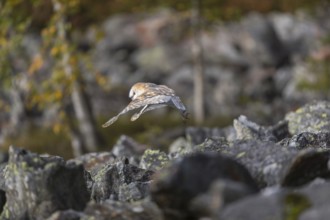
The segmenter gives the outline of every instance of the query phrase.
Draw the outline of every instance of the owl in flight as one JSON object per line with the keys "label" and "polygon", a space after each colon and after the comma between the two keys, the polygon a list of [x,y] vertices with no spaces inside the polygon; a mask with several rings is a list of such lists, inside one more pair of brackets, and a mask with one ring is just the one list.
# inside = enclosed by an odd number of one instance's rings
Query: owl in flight
{"label": "owl in flight", "polygon": [[131,117],[131,121],[135,121],[145,112],[160,108],[167,106],[170,106],[179,110],[183,118],[187,119],[188,114],[186,109],[179,97],[175,94],[174,90],[164,85],[159,85],[152,83],[144,83],[140,82],[133,85],[129,92],[129,96],[132,100],[125,109],[124,109],[117,115],[106,122],[102,127],[107,127],[114,123],[121,115],[133,110],[142,109],[137,113],[136,113]]}

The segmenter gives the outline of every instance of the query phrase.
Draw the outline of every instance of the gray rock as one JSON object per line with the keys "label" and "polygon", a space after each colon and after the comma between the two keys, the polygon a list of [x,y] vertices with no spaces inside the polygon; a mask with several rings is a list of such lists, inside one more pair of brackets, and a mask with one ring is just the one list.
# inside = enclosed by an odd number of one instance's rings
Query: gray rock
{"label": "gray rock", "polygon": [[147,149],[142,156],[140,163],[140,167],[143,169],[149,170],[156,171],[162,168],[169,162],[169,158],[167,154],[158,150],[155,150]]}
{"label": "gray rock", "polygon": [[202,193],[192,199],[189,206],[189,210],[195,218],[210,217],[214,217],[218,214],[219,210],[223,209],[227,205],[231,203],[239,200],[251,195],[251,189],[247,186],[243,184],[228,180],[222,180],[220,179],[215,181],[211,185],[209,189],[206,193]]}
{"label": "gray rock", "polygon": [[283,146],[296,148],[300,150],[308,148],[320,148],[329,149],[330,147],[330,132],[320,132],[316,133],[308,132],[302,132],[302,133],[295,135],[291,138],[288,138],[283,140],[279,143]]}
{"label": "gray rock", "polygon": [[141,156],[144,152],[146,148],[146,146],[138,143],[136,141],[129,137],[125,135],[121,135],[120,137],[114,146],[112,150],[112,152],[115,156],[120,158],[124,157],[129,158],[133,157],[137,157]]}
{"label": "gray rock", "polygon": [[[194,216],[195,212],[194,206],[201,202],[193,202],[195,199],[208,191],[213,183],[217,180],[221,180],[224,185],[218,192],[221,201],[229,202],[234,198],[229,196],[221,189],[229,189],[230,182],[233,182],[244,185],[246,188],[245,194],[252,194],[258,191],[256,184],[246,169],[242,165],[231,159],[218,154],[204,153],[197,153],[184,157],[180,160],[176,160],[170,167],[167,167],[158,172],[151,186],[151,194],[152,198],[164,212],[164,213],[168,219],[177,219],[188,218]],[[199,209],[198,213],[202,214],[209,213],[208,209],[204,210]],[[203,206],[197,205],[199,208]]]}
{"label": "gray rock", "polygon": [[97,219],[98,220],[109,220],[107,219],[116,220],[164,220],[162,213],[157,206],[153,203],[149,201],[145,201],[145,200],[133,203],[125,203],[117,201],[108,200],[100,203],[90,203],[85,210],[86,216],[82,217],[81,220]]}
{"label": "gray rock", "polygon": [[324,205],[322,206],[309,209],[304,212],[299,216],[299,220],[325,220],[329,218],[330,214],[330,212],[329,205]]}
{"label": "gray rock", "polygon": [[1,215],[1,219],[44,219],[48,217],[54,212],[58,210],[72,209],[77,210],[83,210],[89,200],[89,195],[84,178],[84,170],[82,165],[66,165],[63,159],[59,157],[46,156],[42,157],[24,150],[10,147],[9,154],[9,162],[4,171],[5,185],[5,189],[7,201],[5,206]]}
{"label": "gray rock", "polygon": [[312,205],[309,209],[305,211],[300,215],[299,220],[305,220],[309,219],[314,220],[319,220],[328,219],[329,213],[330,202],[329,201],[330,183],[328,182],[324,182],[317,184],[309,185],[299,190],[299,192],[307,197]]}
{"label": "gray rock", "polygon": [[217,219],[222,220],[239,220],[244,219],[248,220],[263,219],[282,220],[287,219],[297,219],[300,215],[302,213],[309,208],[311,204],[307,197],[301,194],[292,192],[286,190],[282,190],[274,194],[268,195],[261,195],[251,196],[229,205],[222,210],[219,214]]}
{"label": "gray rock", "polygon": [[190,142],[192,146],[195,145],[201,144],[202,143],[208,138],[214,138],[225,137],[229,136],[233,129],[229,128],[225,129],[221,128],[217,128],[197,127],[188,127],[186,130],[186,139]]}
{"label": "gray rock", "polygon": [[66,210],[64,211],[58,211],[52,214],[47,220],[79,220],[86,215],[82,212],[80,212],[73,210]]}
{"label": "gray rock", "polygon": [[277,140],[270,130],[266,129],[259,125],[253,122],[248,120],[246,116],[241,115],[239,118],[234,120],[234,128],[236,132],[236,138],[239,140],[248,140],[252,139],[256,140],[273,141],[275,142]]}
{"label": "gray rock", "polygon": [[95,169],[99,169],[105,165],[106,164],[115,162],[116,158],[111,152],[98,152],[96,153],[88,153],[78,157],[71,159],[67,161],[67,164],[72,164],[70,163],[77,164],[82,164],[84,167],[86,171],[91,172],[95,170]]}
{"label": "gray rock", "polygon": [[259,187],[271,186],[269,185],[279,184],[285,172],[285,167],[288,167],[295,156],[298,152],[298,150],[291,148],[285,148],[272,142],[265,142],[253,140],[237,141],[232,142],[229,144],[223,144],[223,142],[212,139],[210,139],[204,144],[206,145],[210,145],[216,152],[221,153],[234,159],[243,164],[251,173],[251,174],[258,183]]}
{"label": "gray rock", "polygon": [[294,15],[283,13],[274,13],[269,16],[270,21],[271,21],[278,36],[281,41],[290,52],[293,56],[297,57],[302,58],[309,54],[311,50],[315,47],[317,43],[316,39],[318,34],[319,34],[320,28],[316,22],[312,18],[307,15],[302,14],[302,13]]}
{"label": "gray rock", "polygon": [[330,149],[305,149],[307,150],[300,151],[292,160],[289,165],[284,166],[283,168],[285,171],[284,175],[282,176],[281,185],[288,187],[294,187],[301,186],[317,178],[330,178],[330,172],[328,167],[330,156]]}
{"label": "gray rock", "polygon": [[330,205],[329,197],[330,195],[330,182],[324,182],[322,183],[314,184],[310,185],[306,185],[306,186],[302,188],[297,190],[300,193],[306,196],[313,205],[313,207],[320,207],[324,205]]}
{"label": "gray rock", "polygon": [[289,130],[292,135],[297,134],[304,132],[330,132],[330,102],[324,101],[314,101],[316,102],[309,103],[293,112],[288,113],[285,117],[288,122]]}
{"label": "gray rock", "polygon": [[98,202],[103,201],[108,199],[128,201],[129,200],[139,200],[146,196],[147,196],[146,183],[149,182],[153,173],[154,172],[142,169],[130,164],[127,159],[123,159],[114,163],[107,164],[101,169],[91,173],[91,179],[93,183],[92,190],[92,199]]}
{"label": "gray rock", "polygon": [[278,67],[283,65],[288,62],[289,55],[287,50],[279,38],[271,21],[266,17],[264,17],[259,14],[253,13],[248,16],[242,21],[241,28],[247,33],[239,43],[245,54],[249,58],[249,62],[253,64],[254,63],[270,65]]}

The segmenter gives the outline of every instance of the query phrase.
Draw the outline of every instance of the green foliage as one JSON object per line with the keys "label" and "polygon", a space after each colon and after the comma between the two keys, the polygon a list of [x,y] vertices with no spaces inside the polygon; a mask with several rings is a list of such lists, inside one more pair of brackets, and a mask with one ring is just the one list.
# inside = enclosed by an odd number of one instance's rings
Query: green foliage
{"label": "green foliage", "polygon": [[43,128],[35,126],[30,126],[26,133],[22,134],[18,137],[10,137],[6,139],[1,150],[4,151],[8,151],[9,146],[11,145],[19,147],[23,147],[37,153],[47,153],[53,155],[58,155],[63,157],[67,159],[72,158],[72,150],[69,146],[70,146],[70,142],[69,138],[66,134],[66,132],[62,132],[54,133],[51,129]]}
{"label": "green foliage", "polygon": [[15,77],[17,77],[20,73],[15,70],[13,57],[18,55],[18,56],[22,53],[21,42],[23,35],[26,31],[27,28],[30,23],[30,19],[28,19],[22,14],[16,13],[16,10],[22,7],[23,1],[19,0],[8,0],[6,1],[1,1],[0,4],[0,67],[0,78],[1,88],[8,88],[11,84]]}
{"label": "green foliage", "polygon": [[297,88],[300,90],[311,91],[316,92],[323,95],[327,97],[330,91],[330,65],[329,61],[330,35],[327,35],[321,39],[322,47],[317,51],[308,59],[306,63],[306,68],[309,74],[304,74],[298,81]]}
{"label": "green foliage", "polygon": [[295,193],[292,193],[287,195],[286,196],[284,200],[285,208],[285,218],[283,219],[290,220],[295,220],[299,219],[300,214],[310,207],[312,205],[306,196]]}
{"label": "green foliage", "polygon": [[298,85],[298,89],[303,90],[310,90],[326,94],[330,91],[330,63],[326,61],[315,61],[311,60],[309,64],[310,74],[312,74],[312,80],[302,79],[299,81]]}

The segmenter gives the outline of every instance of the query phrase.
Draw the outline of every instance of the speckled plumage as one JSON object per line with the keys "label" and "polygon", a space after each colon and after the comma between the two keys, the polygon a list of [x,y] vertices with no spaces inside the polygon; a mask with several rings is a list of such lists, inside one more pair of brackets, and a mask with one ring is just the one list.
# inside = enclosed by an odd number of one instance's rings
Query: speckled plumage
{"label": "speckled plumage", "polygon": [[131,117],[131,121],[135,121],[145,112],[164,107],[169,106],[176,108],[180,111],[182,117],[186,119],[188,114],[184,105],[181,101],[179,97],[175,94],[174,90],[164,85],[159,85],[152,83],[144,83],[140,82],[133,85],[129,92],[129,96],[132,100],[125,109],[124,109],[117,115],[106,122],[102,127],[107,127],[114,123],[118,118],[120,116],[130,111],[142,108],[140,112],[136,113]]}

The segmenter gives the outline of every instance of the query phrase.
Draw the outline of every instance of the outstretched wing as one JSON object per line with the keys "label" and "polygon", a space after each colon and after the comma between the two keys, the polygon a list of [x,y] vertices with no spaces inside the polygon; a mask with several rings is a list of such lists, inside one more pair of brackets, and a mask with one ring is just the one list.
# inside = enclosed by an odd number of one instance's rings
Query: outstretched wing
{"label": "outstretched wing", "polygon": [[131,118],[131,121],[133,121],[137,120],[140,116],[146,112],[160,108],[166,107],[168,105],[166,104],[157,104],[155,105],[150,105],[146,107],[148,108],[142,109],[139,113],[135,113]]}
{"label": "outstretched wing", "polygon": [[[115,122],[116,121],[117,121],[120,116],[130,111],[138,109],[147,105],[152,105],[164,103],[168,103],[172,97],[164,95],[159,95],[161,96],[153,96],[155,97],[147,96],[139,97],[136,99],[130,102],[128,106],[124,109],[117,115],[112,118],[102,125],[104,128],[109,126]],[[142,111],[142,112],[139,116],[145,112],[146,111]],[[138,117],[135,119],[136,120]]]}
{"label": "outstretched wing", "polygon": [[137,120],[140,116],[146,112],[160,108],[168,106],[170,106],[179,110],[183,118],[187,119],[188,118],[188,114],[186,108],[178,96],[170,96],[160,95],[153,98],[148,99],[148,103],[149,103],[147,107],[142,109],[139,113],[135,113],[131,118],[131,121],[133,121]]}
{"label": "outstretched wing", "polygon": [[144,102],[138,99],[131,101],[127,107],[123,109],[120,113],[112,118],[102,125],[103,128],[104,126],[104,128],[109,126],[115,122],[116,121],[117,121],[120,116],[128,112],[133,110],[138,109],[146,105],[145,103],[144,105]]}

